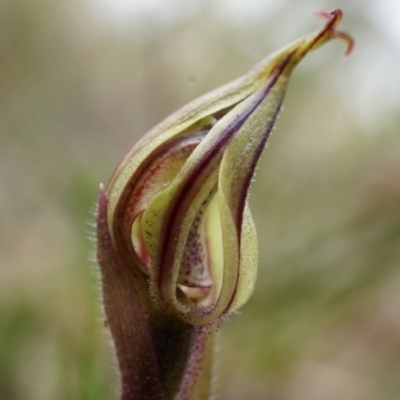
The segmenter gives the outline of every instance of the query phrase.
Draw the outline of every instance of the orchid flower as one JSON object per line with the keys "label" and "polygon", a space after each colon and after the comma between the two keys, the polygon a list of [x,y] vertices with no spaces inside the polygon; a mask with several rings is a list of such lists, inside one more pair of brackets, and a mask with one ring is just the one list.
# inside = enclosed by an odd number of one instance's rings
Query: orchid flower
{"label": "orchid flower", "polygon": [[187,104],[152,129],[129,151],[116,170],[106,188],[100,187],[97,221],[98,257],[101,273],[106,322],[111,332],[121,376],[121,399],[208,399],[211,388],[214,333],[220,323],[247,301],[253,290],[257,274],[258,254],[257,235],[247,201],[250,183],[257,163],[276,120],[293,69],[306,54],[332,39],[341,38],[347,42],[347,55],[352,50],[353,40],[348,34],[336,29],[342,17],[340,9],[327,13],[318,13],[328,20],[321,29],[298,40],[262,61],[243,76]]}

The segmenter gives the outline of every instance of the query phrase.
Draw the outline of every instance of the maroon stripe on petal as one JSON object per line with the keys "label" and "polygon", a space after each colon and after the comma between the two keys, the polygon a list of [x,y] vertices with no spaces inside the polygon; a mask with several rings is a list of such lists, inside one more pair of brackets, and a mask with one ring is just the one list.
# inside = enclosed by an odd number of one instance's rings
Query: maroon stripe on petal
{"label": "maroon stripe on petal", "polygon": [[[241,236],[243,220],[243,214],[247,197],[251,182],[251,180],[254,175],[255,169],[261,155],[265,147],[266,143],[273,128],[283,102],[284,92],[278,104],[271,119],[271,123],[267,127],[254,154],[249,168],[243,183],[243,190],[241,190],[239,199],[235,212],[236,228],[239,233],[239,244],[241,241]],[[294,54],[292,51],[286,58],[283,63],[278,66],[274,71],[276,75],[274,79],[269,87],[273,86]],[[236,277],[235,288],[231,300],[222,314],[227,313],[232,306],[235,299],[238,288],[238,285],[240,277],[240,270]],[[240,251],[240,245],[239,247],[239,253]],[[239,261],[240,259],[240,253],[239,255]]]}
{"label": "maroon stripe on petal", "polygon": [[261,139],[253,158],[249,169],[245,179],[243,187],[243,191],[241,191],[240,199],[238,203],[238,210],[240,210],[237,220],[237,228],[239,232],[240,232],[243,221],[243,212],[248,193],[250,187],[251,181],[254,175],[255,169],[263,151],[270,134],[275,124],[275,122],[281,108],[283,101],[283,96],[274,113],[270,124],[265,131]]}
{"label": "maroon stripe on petal", "polygon": [[168,286],[170,282],[172,260],[173,260],[176,247],[176,242],[174,238],[178,236],[181,225],[186,212],[190,205],[187,201],[195,197],[205,179],[209,176],[213,169],[212,164],[217,157],[221,158],[224,150],[231,136],[240,129],[250,113],[255,109],[265,96],[260,95],[246,112],[239,115],[227,127],[205,153],[201,160],[187,175],[170,209],[169,215],[164,223],[165,229],[163,237],[161,240],[160,253],[164,255],[160,260],[160,267],[158,268],[157,285],[160,294],[164,291],[162,290],[164,283]]}
{"label": "maroon stripe on petal", "polygon": [[[263,90],[260,90],[259,95],[255,97],[253,102],[240,114],[236,116],[218,136],[215,141],[209,144],[209,148],[203,156],[186,176],[184,181],[171,207],[165,222],[165,229],[163,237],[161,238],[160,253],[164,255],[160,262],[156,277],[156,282],[159,292],[163,297],[163,288],[168,291],[171,283],[175,285],[176,282],[170,282],[171,276],[171,270],[176,249],[176,242],[182,222],[188,209],[189,209],[191,200],[196,196],[202,184],[212,172],[215,168],[214,164],[218,162],[231,138],[241,127],[252,113],[271,91],[286,66],[294,53],[293,51],[272,71],[270,80]],[[253,174],[258,157],[254,162],[252,169],[249,173],[249,183]],[[264,145],[267,138],[267,133],[264,141]],[[274,120],[279,111],[277,110]],[[247,189],[245,191],[245,195],[247,195]]]}
{"label": "maroon stripe on petal", "polygon": [[[275,112],[271,123],[263,135],[252,163],[248,173],[245,180],[244,189],[241,193],[239,204],[238,208],[239,212],[236,219],[237,223],[237,229],[239,233],[239,244],[241,241],[241,235],[243,220],[243,215],[245,204],[250,186],[252,177],[254,176],[254,172],[259,159],[265,147],[266,142],[272,130],[282,104],[283,97]],[[240,270],[236,277],[235,288],[231,298],[231,300],[225,309],[222,314],[224,314],[230,310],[232,306],[235,299],[238,288],[238,285],[240,277]],[[240,245],[239,247],[239,253],[240,251]],[[239,261],[240,259],[240,253],[239,255]]]}

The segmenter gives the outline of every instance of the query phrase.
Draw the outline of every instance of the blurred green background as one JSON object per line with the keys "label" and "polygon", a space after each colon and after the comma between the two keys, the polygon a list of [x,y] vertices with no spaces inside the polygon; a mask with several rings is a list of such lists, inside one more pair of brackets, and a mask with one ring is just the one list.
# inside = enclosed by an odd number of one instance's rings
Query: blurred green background
{"label": "blurred green background", "polygon": [[138,138],[161,119],[191,99],[243,73],[264,56],[300,36],[319,28],[323,22],[312,18],[312,12],[342,7],[345,15],[342,26],[356,38],[356,48],[350,58],[343,59],[344,43],[334,42],[308,57],[294,74],[281,117],[260,164],[250,196],[260,244],[259,279],[252,300],[220,331],[215,394],[219,399],[314,400],[394,400],[400,398],[400,142],[400,77],[397,70],[400,63],[400,9],[396,0],[313,1],[263,0],[2,0],[0,8],[0,400],[115,399],[116,381],[114,363],[102,320],[95,263],[89,259],[94,246],[88,239],[99,182],[106,183],[118,162]]}

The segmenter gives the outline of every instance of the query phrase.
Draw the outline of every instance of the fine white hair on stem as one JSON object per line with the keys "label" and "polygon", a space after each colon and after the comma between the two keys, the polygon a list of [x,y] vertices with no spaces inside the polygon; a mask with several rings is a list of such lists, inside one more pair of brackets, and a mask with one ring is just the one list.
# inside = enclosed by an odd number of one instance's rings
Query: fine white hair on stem
{"label": "fine white hair on stem", "polygon": [[[110,368],[113,372],[111,385],[117,388],[113,391],[117,393],[119,389],[120,373],[116,356],[115,344],[112,338],[111,333],[107,326],[107,320],[104,307],[102,284],[102,280],[98,262],[97,249],[97,231],[96,233],[98,210],[98,203],[94,202],[89,210],[90,216],[86,219],[85,224],[87,228],[85,230],[87,240],[90,242],[90,250],[88,251],[87,260],[89,261],[90,269],[93,279],[92,290],[94,290],[97,296],[96,318],[99,323],[99,325],[105,327],[102,330],[109,345],[106,352],[106,356],[109,362]],[[103,187],[101,183],[99,187]]]}

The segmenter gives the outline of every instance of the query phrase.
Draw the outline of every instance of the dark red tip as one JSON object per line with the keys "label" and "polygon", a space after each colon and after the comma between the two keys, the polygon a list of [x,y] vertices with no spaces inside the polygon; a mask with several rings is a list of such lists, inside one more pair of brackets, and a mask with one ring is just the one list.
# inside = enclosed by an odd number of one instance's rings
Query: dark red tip
{"label": "dark red tip", "polygon": [[330,38],[340,38],[344,40],[347,44],[347,48],[345,54],[346,57],[351,53],[354,47],[354,40],[351,35],[344,31],[338,30],[335,29],[343,18],[343,13],[340,9],[336,9],[329,12],[324,11],[316,12],[314,16],[328,19],[325,29],[331,31]]}

